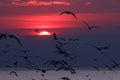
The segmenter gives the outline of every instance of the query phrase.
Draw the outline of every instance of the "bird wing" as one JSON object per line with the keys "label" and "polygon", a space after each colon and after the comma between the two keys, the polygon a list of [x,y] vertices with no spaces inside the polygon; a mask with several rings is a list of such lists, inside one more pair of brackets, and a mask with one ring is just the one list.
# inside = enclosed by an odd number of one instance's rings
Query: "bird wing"
{"label": "bird wing", "polygon": [[0,41],[2,38],[6,38],[8,36],[5,34],[1,33],[0,37]]}
{"label": "bird wing", "polygon": [[77,19],[78,19],[76,15],[72,12],[70,12],[71,16],[72,14],[74,18],[75,17]]}
{"label": "bird wing", "polygon": [[66,14],[70,11],[64,11],[59,14],[61,15]]}
{"label": "bird wing", "polygon": [[15,74],[15,76],[18,76],[16,72],[14,71],[12,71],[8,74],[12,75],[10,74]]}
{"label": "bird wing", "polygon": [[70,14],[77,19],[79,19],[77,17],[73,12],[69,11],[64,11],[59,14],[61,15],[66,14]]}
{"label": "bird wing", "polygon": [[92,67],[95,68],[98,72],[99,70],[99,68],[97,67]]}
{"label": "bird wing", "polygon": [[14,35],[9,35],[9,37],[16,39],[20,46],[22,46],[21,42],[20,42],[19,38]]}
{"label": "bird wing", "polygon": [[64,67],[61,67],[57,69],[56,72],[62,69],[64,69]]}
{"label": "bird wing", "polygon": [[66,64],[64,65],[68,65],[68,63],[66,61],[62,60],[61,59],[61,63]]}
{"label": "bird wing", "polygon": [[56,44],[56,48],[61,52],[63,52],[61,48]]}
{"label": "bird wing", "polygon": [[86,22],[87,21],[82,20],[83,23],[89,27],[91,26]]}

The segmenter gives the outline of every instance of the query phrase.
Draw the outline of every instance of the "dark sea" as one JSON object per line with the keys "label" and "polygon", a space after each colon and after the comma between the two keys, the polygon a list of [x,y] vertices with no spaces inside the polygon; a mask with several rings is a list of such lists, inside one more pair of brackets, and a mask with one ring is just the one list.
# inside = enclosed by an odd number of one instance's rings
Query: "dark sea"
{"label": "dark sea", "polygon": [[[39,29],[39,32],[35,32],[34,29],[1,29],[0,32],[7,35],[6,39],[5,37],[0,38],[0,80],[63,80],[62,77],[66,77],[70,79],[71,80],[119,80],[119,75],[120,75],[119,71],[120,65],[120,41],[119,43],[120,39],[119,37],[120,33],[120,28],[118,27],[101,27],[101,28],[90,30],[87,29],[89,28],[63,28],[55,29],[57,28],[43,29]],[[56,68],[57,69],[64,65],[64,66],[71,66],[76,72],[76,74],[71,74],[69,70],[67,71],[61,70],[56,72]],[[52,60],[57,61],[64,60],[67,64],[60,65],[60,64],[55,67],[51,62],[49,63]],[[47,31],[52,35],[48,36],[41,36],[37,34],[42,31]],[[36,72],[36,67],[42,69],[54,69],[52,70],[48,70],[44,75],[44,77],[42,71]],[[15,38],[10,38],[9,35],[13,35],[17,37],[20,41],[22,45],[21,47],[19,43]],[[53,33],[56,33],[56,35],[58,39],[56,41],[54,38]],[[16,71],[17,75],[17,77],[14,72],[10,74],[11,71]],[[98,50],[97,48],[101,48],[103,50]],[[67,57],[63,54],[68,54],[68,56]]]}

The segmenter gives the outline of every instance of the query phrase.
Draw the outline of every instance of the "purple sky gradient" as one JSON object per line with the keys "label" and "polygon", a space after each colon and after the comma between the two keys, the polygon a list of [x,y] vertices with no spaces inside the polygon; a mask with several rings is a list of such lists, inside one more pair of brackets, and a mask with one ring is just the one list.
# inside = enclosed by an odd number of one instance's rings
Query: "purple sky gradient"
{"label": "purple sky gradient", "polygon": [[[0,0],[0,28],[42,28],[56,28],[71,27],[75,27],[86,26],[80,21],[83,20],[87,20],[90,25],[107,26],[120,26],[120,18],[119,20],[120,14],[120,9],[119,11],[120,5],[120,1],[118,0],[80,0],[72,1],[74,0]],[[65,10],[69,10],[75,13],[79,19],[80,20],[75,20],[72,16],[68,15],[65,15],[59,16],[60,13]]]}

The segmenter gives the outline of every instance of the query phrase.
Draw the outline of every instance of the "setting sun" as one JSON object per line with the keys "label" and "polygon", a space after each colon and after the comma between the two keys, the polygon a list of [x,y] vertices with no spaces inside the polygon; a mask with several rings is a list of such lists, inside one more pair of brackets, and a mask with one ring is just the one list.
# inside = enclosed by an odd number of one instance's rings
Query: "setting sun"
{"label": "setting sun", "polygon": [[38,35],[51,35],[49,32],[45,31],[41,31]]}

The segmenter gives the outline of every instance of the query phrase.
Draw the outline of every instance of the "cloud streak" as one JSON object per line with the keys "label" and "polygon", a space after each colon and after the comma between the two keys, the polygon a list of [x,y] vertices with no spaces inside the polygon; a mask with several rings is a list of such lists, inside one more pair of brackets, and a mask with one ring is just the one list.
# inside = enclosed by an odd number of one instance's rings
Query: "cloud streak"
{"label": "cloud streak", "polygon": [[93,3],[91,1],[87,1],[85,4],[87,6],[89,6]]}
{"label": "cloud streak", "polygon": [[12,5],[17,6],[44,6],[57,5],[62,5],[69,6],[71,4],[69,2],[59,1],[43,1],[31,0],[23,2],[19,0],[15,0],[11,2]]}

